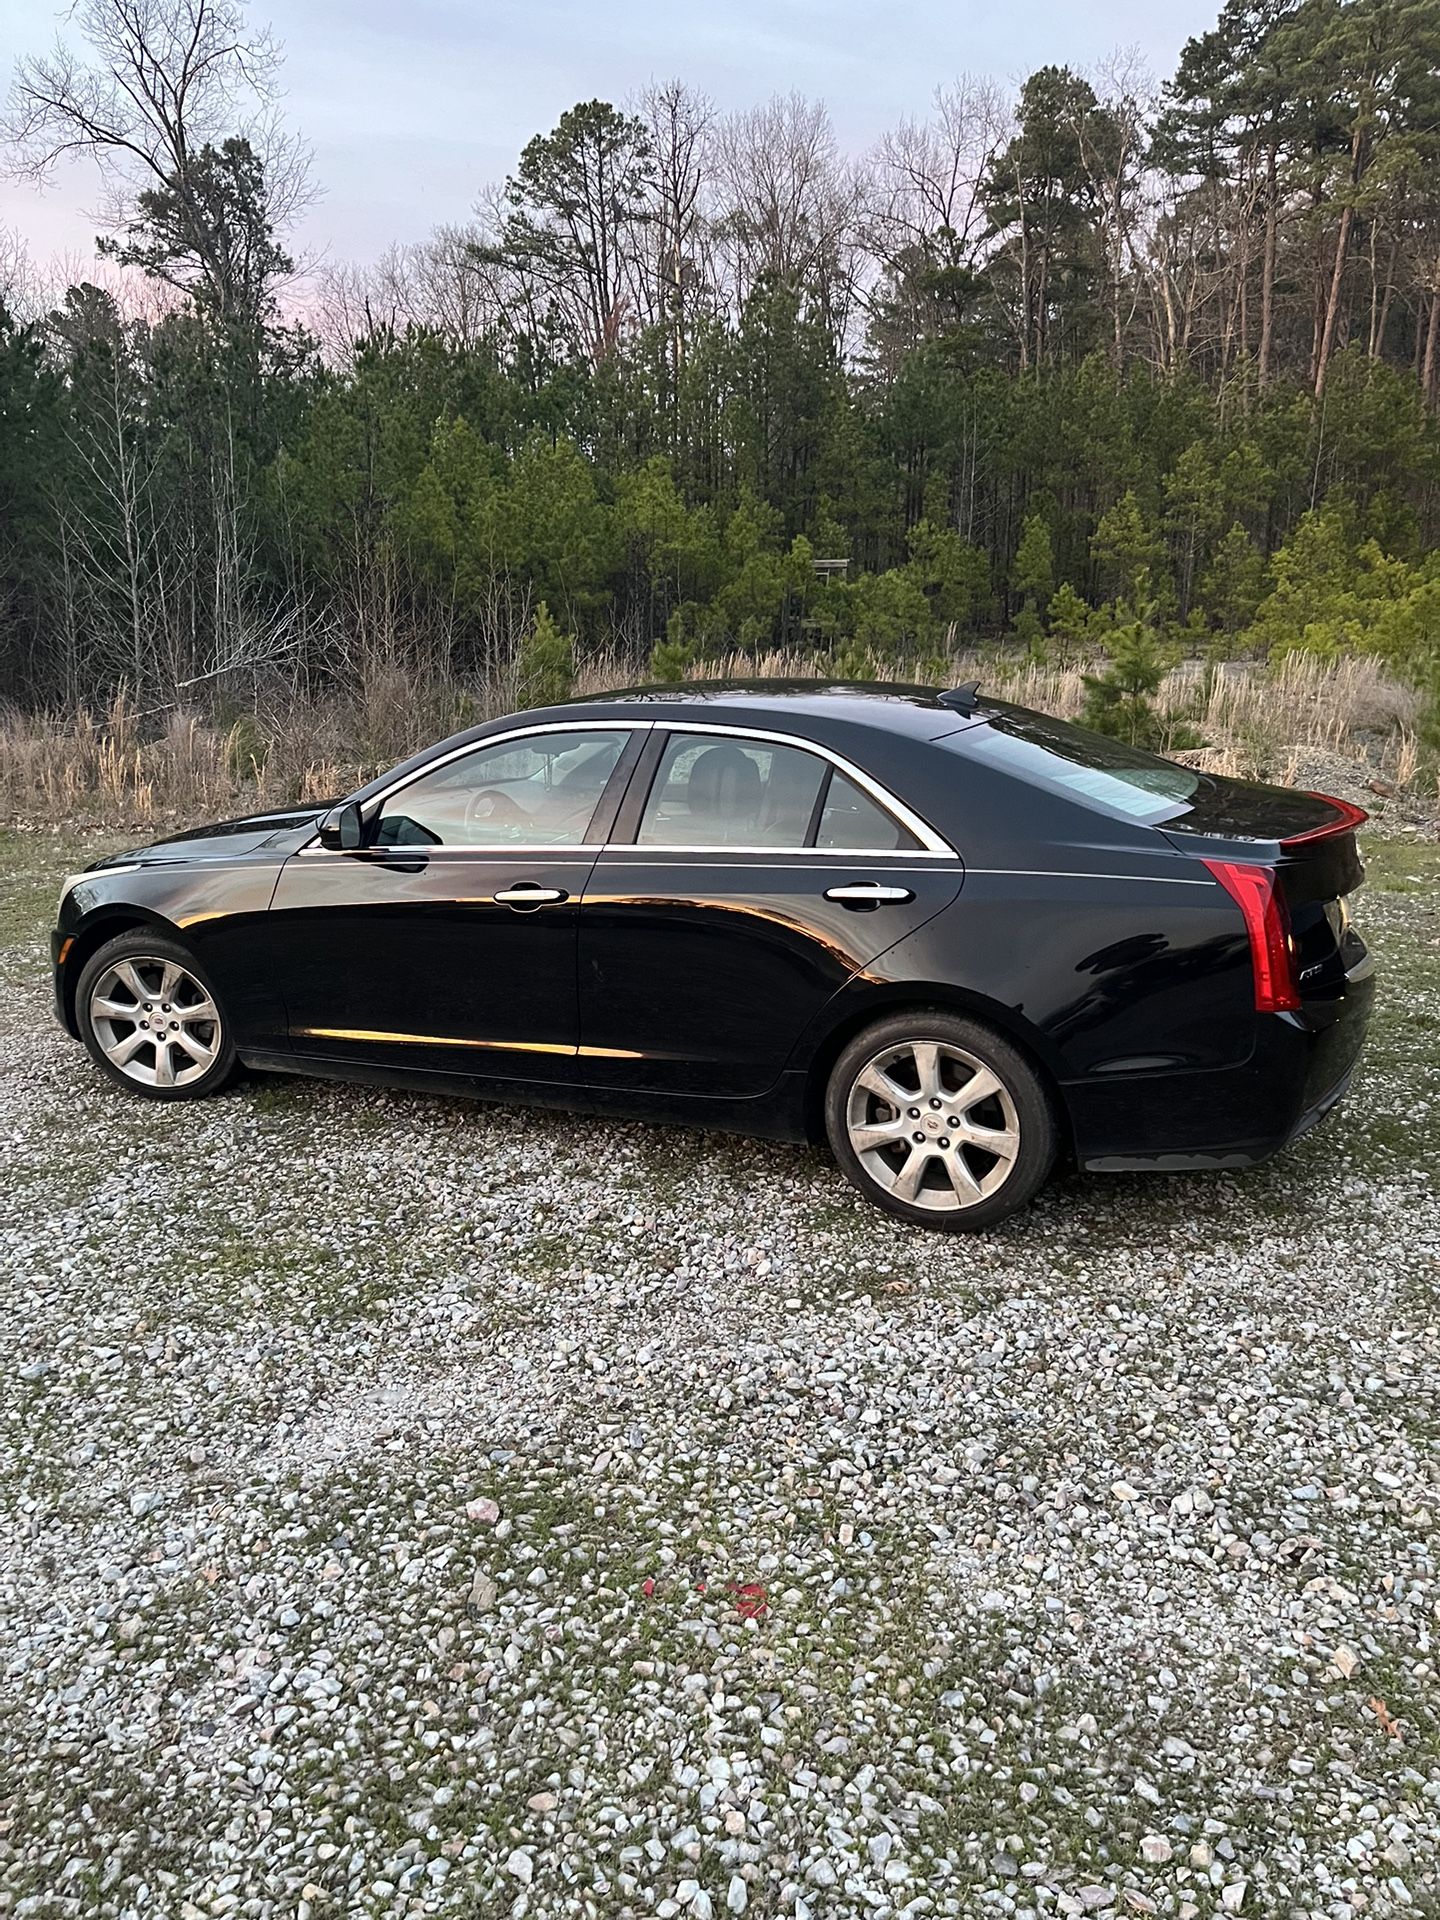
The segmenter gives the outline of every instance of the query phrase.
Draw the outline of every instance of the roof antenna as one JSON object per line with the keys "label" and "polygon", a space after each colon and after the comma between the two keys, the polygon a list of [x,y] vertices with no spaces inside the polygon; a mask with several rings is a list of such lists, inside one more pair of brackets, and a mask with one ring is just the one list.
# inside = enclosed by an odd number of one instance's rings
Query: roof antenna
{"label": "roof antenna", "polygon": [[977,708],[980,683],[977,679],[963,684],[956,688],[941,692],[937,696],[939,703],[957,710],[968,715],[973,715]]}

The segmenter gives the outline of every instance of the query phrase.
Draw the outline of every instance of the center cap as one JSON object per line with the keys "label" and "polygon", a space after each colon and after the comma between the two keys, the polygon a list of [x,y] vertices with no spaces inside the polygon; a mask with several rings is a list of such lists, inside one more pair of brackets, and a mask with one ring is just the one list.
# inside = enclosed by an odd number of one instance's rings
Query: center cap
{"label": "center cap", "polygon": [[942,1118],[938,1115],[931,1114],[926,1116],[924,1122],[925,1131],[932,1135],[938,1135],[942,1130]]}

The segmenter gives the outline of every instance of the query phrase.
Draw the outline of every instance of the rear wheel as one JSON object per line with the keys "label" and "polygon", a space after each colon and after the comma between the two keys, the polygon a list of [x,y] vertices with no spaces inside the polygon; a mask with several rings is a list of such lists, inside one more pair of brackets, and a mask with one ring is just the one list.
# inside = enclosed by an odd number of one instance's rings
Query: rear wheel
{"label": "rear wheel", "polygon": [[76,988],[76,1014],[81,1036],[98,1066],[128,1091],[165,1100],[198,1098],[219,1090],[235,1075],[236,1056],[220,1002],[195,958],[176,941],[136,928],[108,941],[85,963]]}
{"label": "rear wheel", "polygon": [[838,1162],[853,1184],[878,1206],[917,1224],[946,1231],[978,1231],[995,1224],[1025,1206],[1049,1177],[1059,1140],[1050,1100],[1034,1068],[1006,1039],[977,1021],[936,1010],[897,1014],[863,1031],[848,1044],[832,1071],[826,1102],[827,1135]]}

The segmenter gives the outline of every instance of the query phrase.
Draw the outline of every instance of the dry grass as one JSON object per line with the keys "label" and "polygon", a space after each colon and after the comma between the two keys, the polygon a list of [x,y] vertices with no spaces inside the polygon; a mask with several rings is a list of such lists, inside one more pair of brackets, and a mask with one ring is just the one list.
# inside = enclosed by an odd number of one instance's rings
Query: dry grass
{"label": "dry grass", "polygon": [[[173,712],[162,725],[138,715],[122,694],[103,715],[33,715],[0,711],[0,816],[23,822],[138,824],[337,797],[431,739],[524,704],[526,692],[508,675],[491,683],[416,682],[398,671],[372,676],[358,696],[310,699],[288,694],[228,723],[193,712]],[[1433,783],[1420,764],[1418,695],[1370,659],[1328,662],[1293,654],[1272,665],[1184,663],[1169,675],[1156,701],[1158,710],[1204,744],[1183,757],[1212,771],[1294,781],[1303,762],[1325,754],[1352,759],[1403,790]],[[1076,719],[1084,708],[1084,669],[958,658],[946,676],[952,685],[979,673],[988,691],[1059,716]],[[711,662],[692,677],[779,678],[814,675],[815,663],[802,655],[776,654]],[[587,663],[576,680],[577,693],[597,693],[633,680],[634,672],[610,657]],[[904,669],[880,677],[904,680]]]}

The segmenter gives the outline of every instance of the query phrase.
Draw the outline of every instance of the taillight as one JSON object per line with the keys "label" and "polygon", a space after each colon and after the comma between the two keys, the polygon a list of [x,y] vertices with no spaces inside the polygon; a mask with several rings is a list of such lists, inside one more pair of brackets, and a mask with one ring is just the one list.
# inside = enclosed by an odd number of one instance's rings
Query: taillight
{"label": "taillight", "polygon": [[1320,825],[1293,835],[1285,836],[1280,842],[1281,848],[1287,850],[1299,845],[1337,836],[1345,832],[1353,831],[1366,822],[1369,816],[1364,809],[1330,795],[1312,793],[1308,796],[1323,801],[1337,812],[1335,818]]}
{"label": "taillight", "polygon": [[1274,869],[1268,866],[1206,858],[1203,863],[1237,903],[1243,915],[1251,952],[1254,983],[1254,1002],[1257,1012],[1275,1012],[1299,1009],[1301,1002],[1295,974],[1293,945],[1285,903],[1277,887]]}

